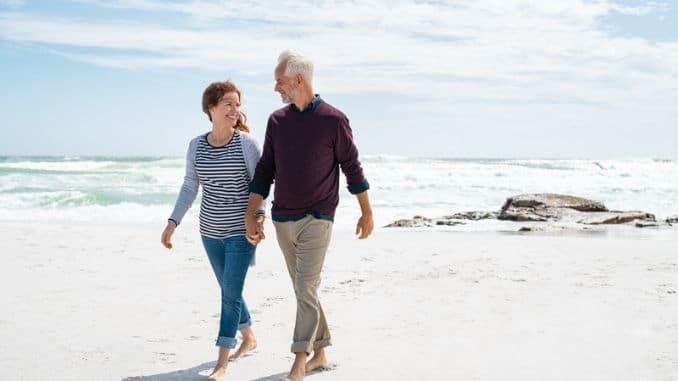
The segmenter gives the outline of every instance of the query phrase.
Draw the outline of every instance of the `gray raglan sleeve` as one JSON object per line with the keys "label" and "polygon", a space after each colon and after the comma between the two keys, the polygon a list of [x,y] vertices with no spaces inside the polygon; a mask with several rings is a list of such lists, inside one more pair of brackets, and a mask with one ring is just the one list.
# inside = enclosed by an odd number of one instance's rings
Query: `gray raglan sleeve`
{"label": "gray raglan sleeve", "polygon": [[[245,159],[249,177],[250,181],[254,178],[254,174],[258,163],[262,153],[257,141],[249,134],[245,135],[242,135],[246,137],[243,140],[243,152]],[[263,200],[260,206],[257,210],[256,215],[265,215],[265,210],[266,202],[267,201]]]}
{"label": "gray raglan sleeve", "polygon": [[189,144],[188,150],[186,156],[186,167],[184,179],[180,192],[176,201],[174,209],[171,214],[170,219],[175,221],[177,225],[181,223],[181,221],[190,207],[191,207],[197,195],[199,188],[199,179],[196,172],[195,165],[195,156],[199,139],[199,137],[193,139]]}

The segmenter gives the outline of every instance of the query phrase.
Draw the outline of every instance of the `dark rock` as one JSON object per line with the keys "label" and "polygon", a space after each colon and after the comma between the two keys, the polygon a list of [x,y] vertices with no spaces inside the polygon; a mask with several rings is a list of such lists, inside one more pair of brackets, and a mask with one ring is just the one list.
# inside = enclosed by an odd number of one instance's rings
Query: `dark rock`
{"label": "dark rock", "polygon": [[575,196],[558,194],[526,194],[508,198],[503,206],[498,219],[502,220],[523,221],[553,221],[578,223],[590,225],[611,224],[621,224],[635,221],[654,222],[655,218],[653,214],[637,211],[624,212],[618,211],[610,211],[601,203]]}
{"label": "dark rock", "polygon": [[537,209],[548,208],[565,208],[572,209],[583,212],[597,212],[608,211],[608,209],[601,203],[583,198],[569,195],[545,193],[546,194],[526,194],[509,197],[502,208],[502,212],[510,208],[533,208]]}
{"label": "dark rock", "polygon": [[[411,219],[403,219],[395,221],[384,227],[412,227],[451,226],[463,224],[460,220],[467,220],[474,221],[486,219],[494,219],[524,222],[547,222],[557,223],[557,225],[550,224],[551,228],[558,226],[563,227],[571,227],[575,224],[592,225],[624,224],[635,222],[636,227],[657,227],[664,224],[658,224],[653,214],[640,211],[609,211],[602,203],[570,195],[543,193],[545,194],[523,194],[508,198],[499,212],[470,211],[457,213],[439,218],[432,219],[421,216],[415,216]],[[678,223],[678,214],[666,219],[666,224]],[[533,231],[536,227],[523,227],[518,231]],[[541,230],[538,226],[535,230]]]}
{"label": "dark rock", "polygon": [[436,221],[436,225],[440,225],[451,226],[460,225],[464,224],[464,223],[460,221],[456,221],[443,219],[442,220],[438,220]]}
{"label": "dark rock", "polygon": [[602,203],[574,196],[557,194],[525,194],[508,198],[502,207],[498,219],[502,220],[525,221],[538,221],[561,220],[564,214],[568,214],[572,211],[585,212],[603,212],[608,210]]}
{"label": "dark rock", "polygon": [[521,232],[525,232],[532,231],[532,229],[533,228],[524,226],[522,227],[517,231]]}
{"label": "dark rock", "polygon": [[639,221],[635,223],[635,227],[641,228],[654,227],[658,227],[665,226],[657,222],[651,221]]}
{"label": "dark rock", "polygon": [[624,212],[616,211],[610,211],[612,212],[596,213],[592,213],[588,216],[576,222],[590,225],[613,224],[622,224],[635,221],[648,222],[655,222],[655,216],[649,213],[637,211]]}
{"label": "dark rock", "polygon": [[421,216],[415,216],[411,219],[401,219],[387,225],[384,227],[418,227],[431,226],[432,220],[428,218]]}
{"label": "dark rock", "polygon": [[456,213],[452,215],[444,216],[443,219],[452,219],[471,220],[494,219],[498,217],[499,213],[497,212],[470,211],[466,212]]}
{"label": "dark rock", "polygon": [[675,215],[668,217],[665,221],[670,224],[678,223],[678,215]]}

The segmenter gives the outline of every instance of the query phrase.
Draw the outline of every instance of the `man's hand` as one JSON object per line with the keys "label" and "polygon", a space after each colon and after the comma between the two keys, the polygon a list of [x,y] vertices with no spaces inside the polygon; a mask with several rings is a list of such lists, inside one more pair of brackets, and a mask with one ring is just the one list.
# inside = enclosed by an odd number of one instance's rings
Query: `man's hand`
{"label": "man's hand", "polygon": [[245,217],[246,233],[246,238],[251,244],[256,245],[262,240],[265,239],[263,223],[264,221],[264,216],[256,216],[255,214],[247,213]]}
{"label": "man's hand", "polygon": [[364,239],[368,237],[372,233],[374,225],[373,222],[372,213],[368,214],[363,214],[359,219],[357,223],[356,228],[355,234],[358,235],[358,239]]}
{"label": "man's hand", "polygon": [[162,245],[168,249],[172,248],[171,238],[173,234],[176,227],[175,223],[171,221],[167,221],[167,225],[162,233],[161,237],[161,241]]}

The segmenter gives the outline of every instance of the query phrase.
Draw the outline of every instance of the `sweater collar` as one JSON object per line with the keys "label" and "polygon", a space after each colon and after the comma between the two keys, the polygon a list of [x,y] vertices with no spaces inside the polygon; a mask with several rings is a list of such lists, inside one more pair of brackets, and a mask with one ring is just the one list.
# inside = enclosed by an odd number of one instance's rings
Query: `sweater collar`
{"label": "sweater collar", "polygon": [[309,104],[302,110],[298,110],[300,109],[293,103],[290,104],[291,109],[294,111],[304,113],[311,113],[317,108],[321,101],[320,95],[316,94],[315,94],[313,98]]}

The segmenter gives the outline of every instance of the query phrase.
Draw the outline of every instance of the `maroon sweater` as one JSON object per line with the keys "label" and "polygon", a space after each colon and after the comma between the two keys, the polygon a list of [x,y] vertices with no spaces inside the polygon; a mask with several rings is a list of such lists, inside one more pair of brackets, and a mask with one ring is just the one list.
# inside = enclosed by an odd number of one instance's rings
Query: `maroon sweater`
{"label": "maroon sweater", "polygon": [[358,151],[353,142],[351,129],[347,118],[342,112],[325,102],[318,95],[302,112],[293,104],[284,107],[271,114],[268,121],[262,156],[256,168],[253,180],[250,184],[250,192],[259,194],[266,198],[270,191],[271,184],[275,181],[274,199],[272,209],[272,218],[276,221],[298,220],[309,214],[322,218],[332,220],[339,200],[338,188],[339,182],[339,168],[345,174],[349,191],[353,194],[360,193],[370,188],[358,159]]}

